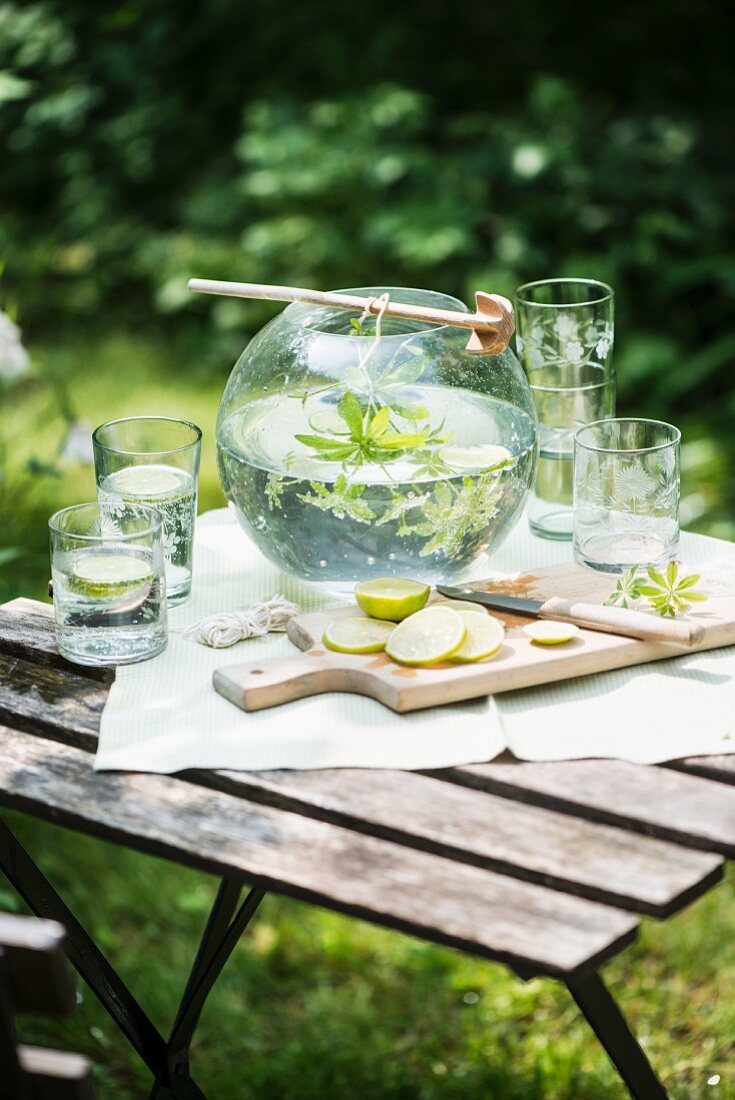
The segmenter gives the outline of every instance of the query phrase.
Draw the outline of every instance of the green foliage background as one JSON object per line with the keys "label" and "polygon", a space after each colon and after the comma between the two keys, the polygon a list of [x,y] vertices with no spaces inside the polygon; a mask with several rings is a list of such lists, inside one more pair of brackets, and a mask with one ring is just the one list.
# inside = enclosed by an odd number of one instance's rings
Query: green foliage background
{"label": "green foliage background", "polygon": [[[71,423],[154,409],[196,418],[210,437],[202,478],[204,506],[220,502],[211,453],[211,430],[222,384],[245,341],[273,312],[267,304],[196,298],[185,290],[190,275],[333,287],[371,284],[428,286],[468,298],[477,287],[508,294],[523,280],[561,274],[599,276],[616,286],[619,408],[675,421],[684,429],[684,523],[715,535],[735,537],[735,391],[733,387],[735,275],[732,7],[714,0],[582,5],[529,0],[516,11],[482,0],[408,0],[390,7],[276,0],[54,0],[0,4],[0,305],[19,321],[32,354],[33,374],[12,385],[0,383],[0,598],[42,590],[48,569],[44,522],[52,508],[93,494],[89,469],[58,461]],[[565,1005],[541,992],[526,994],[497,968],[488,972],[482,1027],[499,1038],[486,1057],[477,1024],[452,1031],[451,1069],[438,1056],[445,1012],[408,1012],[407,1039],[389,1010],[387,1022],[371,1002],[373,951],[379,943],[388,1005],[411,980],[445,1007],[470,983],[466,966],[435,950],[311,916],[326,962],[308,954],[308,968],[283,995],[283,1018],[324,1042],[307,1050],[266,1022],[270,1006],[246,1005],[232,984],[207,1023],[208,1071],[221,1096],[300,1096],[299,1072],[312,1074],[311,1095],[348,1095],[351,1066],[365,1096],[423,1097],[473,1095],[483,1086],[499,1097],[617,1097],[617,1086],[584,1029],[570,1030]],[[695,910],[674,933],[650,932],[656,971],[621,963],[617,978],[634,996],[678,1097],[699,1097],[711,1067],[735,1064],[710,1038],[732,1033],[724,1010],[700,1035],[709,975],[691,1009],[678,979],[684,950],[704,953],[707,927],[725,919],[725,902],[714,900],[706,919]],[[73,1042],[92,1048],[111,1097],[143,1095],[140,1070],[124,1058],[108,1024],[87,1005]],[[115,949],[140,961],[143,984],[154,989],[161,959],[115,923],[130,904],[126,884],[110,871],[96,921]],[[378,1048],[408,1043],[407,1071],[384,1079],[358,1057],[363,1021]],[[247,1040],[255,1077],[250,1091],[223,1068],[237,1040],[237,1011],[266,1029]],[[296,963],[260,942],[235,973],[277,976]],[[681,998],[679,1055],[672,1057],[660,987]],[[530,1033],[556,1035],[555,1046],[521,1048],[514,1028],[520,1012]],[[62,850],[55,863],[83,907],[90,904]],[[278,944],[300,912],[283,904],[272,924]],[[171,878],[174,909],[185,913],[193,886]],[[712,1005],[727,974],[735,973],[730,959],[711,978]],[[160,926],[169,914],[156,910],[157,888],[141,892]],[[328,1023],[336,987],[340,1022]],[[90,842],[89,859],[103,861],[102,850]],[[311,999],[298,999],[311,978]]]}

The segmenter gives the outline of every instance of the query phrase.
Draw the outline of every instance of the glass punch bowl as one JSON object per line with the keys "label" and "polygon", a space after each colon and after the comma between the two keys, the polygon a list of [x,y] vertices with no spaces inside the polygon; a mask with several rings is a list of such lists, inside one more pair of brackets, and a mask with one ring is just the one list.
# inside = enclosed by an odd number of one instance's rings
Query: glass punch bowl
{"label": "glass punch bowl", "polygon": [[[356,582],[375,576],[403,576],[432,582],[457,580],[500,544],[520,516],[535,471],[537,429],[532,395],[522,369],[510,348],[495,356],[466,353],[469,330],[383,317],[378,337],[374,315],[361,323],[357,314],[342,309],[293,303],[251,340],[233,369],[222,398],[217,425],[218,465],[223,488],[245,530],[268,559],[286,574],[336,593],[349,593]],[[392,300],[465,311],[459,300],[434,292],[389,288]],[[349,292],[369,297],[383,293],[385,288],[360,288]]]}

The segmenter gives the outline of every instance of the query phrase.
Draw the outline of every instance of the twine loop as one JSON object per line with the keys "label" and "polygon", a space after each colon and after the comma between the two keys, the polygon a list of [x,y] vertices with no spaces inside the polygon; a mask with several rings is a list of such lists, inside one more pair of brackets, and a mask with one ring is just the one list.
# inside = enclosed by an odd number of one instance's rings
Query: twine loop
{"label": "twine loop", "polygon": [[299,613],[300,607],[280,595],[275,595],[268,601],[254,603],[243,612],[224,612],[206,617],[183,632],[185,636],[190,637],[196,642],[216,649],[229,647],[243,640],[264,635],[270,632],[284,632],[290,620]]}

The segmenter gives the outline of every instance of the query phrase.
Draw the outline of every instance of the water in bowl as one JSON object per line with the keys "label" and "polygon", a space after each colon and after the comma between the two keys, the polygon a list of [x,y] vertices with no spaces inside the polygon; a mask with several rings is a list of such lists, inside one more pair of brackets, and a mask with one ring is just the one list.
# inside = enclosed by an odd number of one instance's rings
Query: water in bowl
{"label": "water in bowl", "polygon": [[482,551],[496,547],[514,524],[522,508],[535,459],[535,424],[530,416],[507,402],[457,388],[416,385],[391,393],[389,431],[414,441],[407,447],[376,459],[355,436],[369,434],[373,410],[364,407],[362,428],[350,429],[335,393],[285,394],[254,400],[228,416],[220,428],[218,456],[222,486],[263,553],[283,571],[336,592],[349,591],[358,580],[384,575],[401,575],[431,582],[458,578]]}

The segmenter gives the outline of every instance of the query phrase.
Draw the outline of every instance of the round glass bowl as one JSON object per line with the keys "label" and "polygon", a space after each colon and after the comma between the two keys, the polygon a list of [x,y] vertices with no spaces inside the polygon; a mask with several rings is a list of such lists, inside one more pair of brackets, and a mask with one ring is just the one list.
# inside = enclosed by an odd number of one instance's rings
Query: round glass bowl
{"label": "round glass bowl", "polygon": [[[377,337],[375,315],[362,322],[358,312],[299,304],[290,305],[249,343],[233,370],[223,395],[217,425],[218,465],[223,488],[243,527],[267,558],[287,574],[336,592],[350,591],[355,582],[374,576],[406,576],[431,582],[458,578],[501,543],[520,515],[536,468],[537,423],[531,391],[517,359],[510,349],[492,357],[465,352],[469,330],[383,317]],[[387,288],[394,301],[467,311],[455,298],[429,291]],[[359,288],[348,292],[368,297],[386,293],[386,288]]]}

